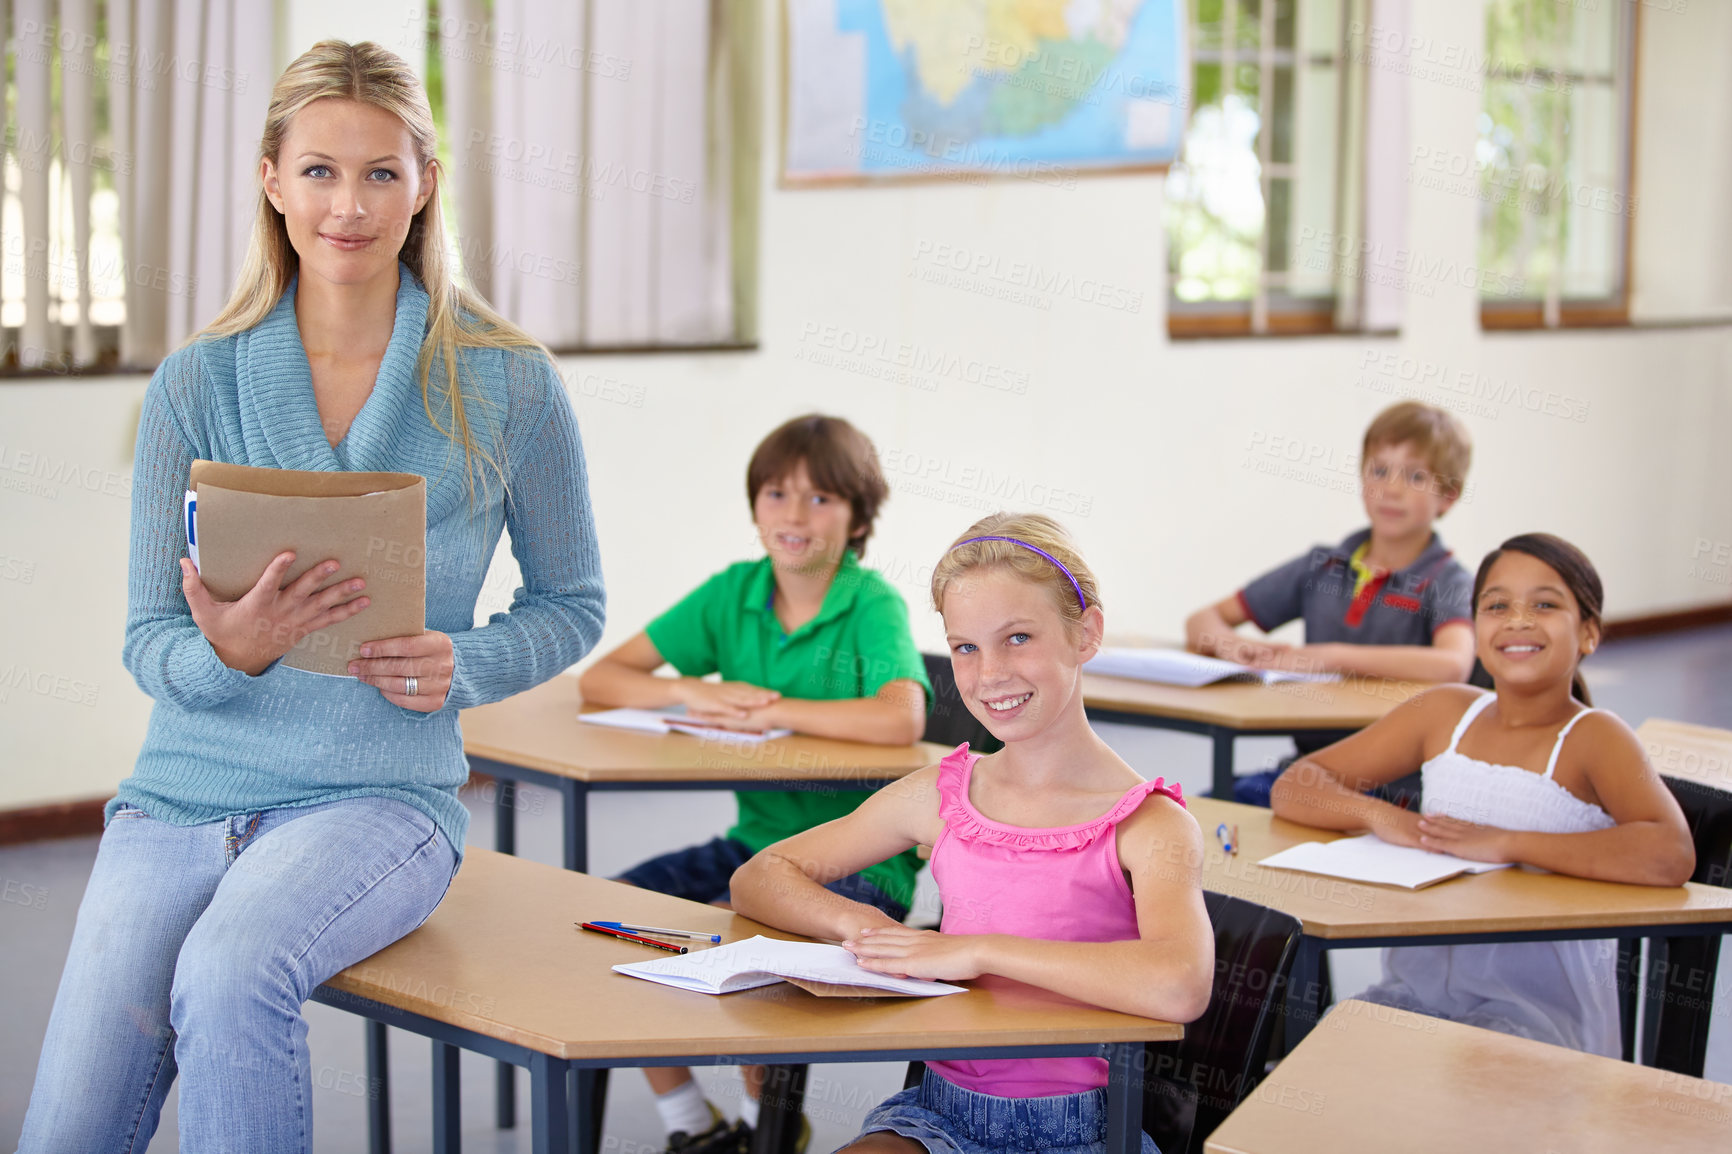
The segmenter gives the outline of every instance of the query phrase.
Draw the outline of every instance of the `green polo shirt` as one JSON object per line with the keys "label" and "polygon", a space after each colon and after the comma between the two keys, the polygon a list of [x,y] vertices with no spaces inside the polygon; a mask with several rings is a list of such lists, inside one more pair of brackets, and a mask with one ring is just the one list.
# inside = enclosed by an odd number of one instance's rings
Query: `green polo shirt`
{"label": "green polo shirt", "polygon": [[[718,672],[724,680],[747,682],[801,700],[831,700],[870,697],[891,680],[910,679],[922,684],[930,704],[932,689],[910,633],[907,607],[902,597],[878,572],[861,567],[853,551],[848,551],[816,616],[788,635],[773,611],[774,575],[771,559],[737,563],[716,574],[645,628],[660,655],[683,676],[699,677]],[[867,790],[777,791],[737,791],[738,823],[727,834],[756,852],[775,842],[853,811],[868,795]],[[864,871],[879,889],[904,904],[911,902],[918,857],[912,850]]]}

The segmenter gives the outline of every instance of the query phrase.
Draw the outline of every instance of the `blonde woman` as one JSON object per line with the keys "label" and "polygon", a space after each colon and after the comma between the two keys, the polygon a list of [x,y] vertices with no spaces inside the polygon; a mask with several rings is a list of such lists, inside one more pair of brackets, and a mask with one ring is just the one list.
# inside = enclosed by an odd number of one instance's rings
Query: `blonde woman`
{"label": "blonde woman", "polygon": [[[461,856],[468,816],[456,793],[466,776],[456,712],[524,690],[575,664],[600,637],[604,601],[579,434],[556,369],[544,349],[453,282],[439,210],[434,130],[426,96],[407,63],[375,45],[324,41],[290,64],[273,91],[260,150],[261,198],[248,256],[229,304],[211,326],[161,364],[148,389],[137,442],[125,663],[155,704],[140,758],[113,801],[48,1028],[19,1149],[26,1151],[135,1151],[149,1146],[168,1087],[181,1074],[180,1150],[311,1151],[311,1070],[301,1004],[323,980],[415,929],[440,902]],[[368,595],[359,579],[321,588],[348,558],[329,558],[284,586],[292,554],[279,555],[240,601],[216,601],[185,557],[178,520],[190,462],[199,457],[249,465],[312,470],[395,470],[427,477],[427,633],[375,642],[343,679],[308,674],[278,661],[305,634],[366,610]],[[512,610],[472,629],[477,594],[503,528],[524,573]]]}

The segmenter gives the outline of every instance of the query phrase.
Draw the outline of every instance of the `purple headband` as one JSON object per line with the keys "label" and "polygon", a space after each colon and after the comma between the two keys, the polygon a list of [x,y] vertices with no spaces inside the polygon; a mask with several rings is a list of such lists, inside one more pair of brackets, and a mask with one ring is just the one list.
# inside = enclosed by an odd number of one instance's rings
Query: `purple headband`
{"label": "purple headband", "polygon": [[1088,608],[1088,603],[1076,579],[1069,569],[1056,557],[1042,549],[1025,541],[1007,536],[981,536],[957,542],[952,549],[971,543],[990,541],[1001,541],[1017,545],[1035,552],[1050,562],[1060,570],[1070,582],[1079,600],[1079,607],[1084,609]]}

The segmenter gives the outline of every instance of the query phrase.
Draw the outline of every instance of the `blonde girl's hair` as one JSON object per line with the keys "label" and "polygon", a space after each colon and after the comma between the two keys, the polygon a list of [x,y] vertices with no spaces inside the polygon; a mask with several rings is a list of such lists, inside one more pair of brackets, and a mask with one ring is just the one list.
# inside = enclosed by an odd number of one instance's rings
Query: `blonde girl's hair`
{"label": "blonde girl's hair", "polygon": [[[354,101],[390,112],[401,121],[412,139],[416,160],[434,183],[434,192],[413,219],[399,256],[430,296],[426,331],[417,364],[424,406],[431,423],[464,451],[465,470],[472,498],[477,457],[504,482],[503,464],[476,438],[459,379],[458,348],[532,349],[552,359],[544,346],[495,312],[479,295],[457,283],[442,224],[435,127],[426,93],[417,75],[402,58],[375,43],[326,40],[315,44],[287,67],[272,89],[258,155],[276,163],[294,117],[314,101],[328,98]],[[261,188],[247,253],[231,297],[219,315],[192,339],[233,335],[258,325],[276,307],[299,267],[284,221]],[[432,382],[434,359],[441,361],[441,381]]]}
{"label": "blonde girl's hair", "polygon": [[[1067,625],[1079,626],[1086,608],[1101,605],[1096,579],[1064,528],[1053,518],[1037,513],[996,513],[976,522],[956,540],[934,567],[931,589],[934,608],[942,613],[945,588],[969,571],[985,568],[1003,568],[1047,589]],[[970,540],[984,537],[1000,537],[1014,540]]]}

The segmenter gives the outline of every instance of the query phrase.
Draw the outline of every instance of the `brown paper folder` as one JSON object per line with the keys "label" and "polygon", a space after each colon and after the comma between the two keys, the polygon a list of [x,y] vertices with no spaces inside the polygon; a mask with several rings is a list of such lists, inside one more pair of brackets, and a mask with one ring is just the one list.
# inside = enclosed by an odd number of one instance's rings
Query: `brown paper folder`
{"label": "brown paper folder", "polygon": [[324,587],[359,576],[365,580],[369,606],[351,618],[302,638],[283,658],[284,665],[317,673],[347,675],[347,666],[364,642],[422,633],[425,627],[425,478],[405,473],[282,470],[194,460],[187,486],[198,493],[197,522],[201,578],[214,597],[228,602],[246,595],[273,557],[286,550],[296,553],[284,584],[329,558],[340,562],[340,570]]}

